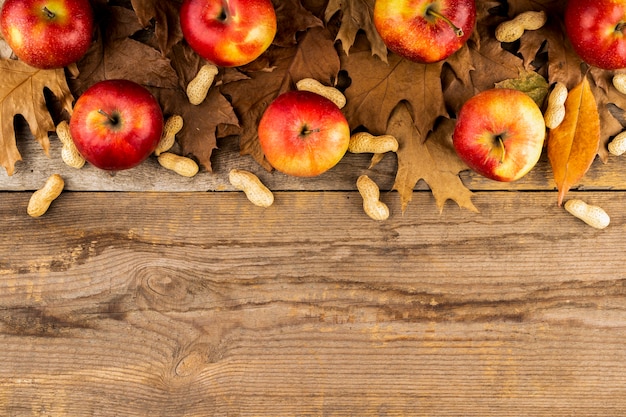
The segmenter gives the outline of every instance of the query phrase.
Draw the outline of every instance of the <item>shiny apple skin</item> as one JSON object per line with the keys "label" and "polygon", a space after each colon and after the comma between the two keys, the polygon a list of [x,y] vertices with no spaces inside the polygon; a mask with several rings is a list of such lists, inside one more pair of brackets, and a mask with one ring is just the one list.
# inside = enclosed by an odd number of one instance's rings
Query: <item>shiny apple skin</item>
{"label": "shiny apple skin", "polygon": [[[29,65],[41,69],[61,68],[77,61],[85,54],[91,45],[93,32],[93,13],[89,0],[5,0],[0,13],[0,24],[3,37],[18,58]],[[47,16],[44,7],[56,15],[52,18]]]}
{"label": "shiny apple skin", "polygon": [[[163,117],[161,108],[154,96],[143,86],[128,80],[106,80],[97,83],[86,90],[77,100],[70,121],[70,133],[79,152],[89,163],[103,170],[116,171],[133,168],[141,163],[153,152],[160,140],[163,129]],[[118,119],[118,123],[112,123],[106,115],[99,112],[99,109]]]}
{"label": "shiny apple skin", "polygon": [[347,150],[350,138],[350,130],[347,120],[339,108],[331,101],[315,93],[304,91],[289,91],[278,96],[267,108],[258,124],[258,135],[261,147],[268,162],[279,171],[292,176],[309,177],[320,175],[335,166],[343,157]]}
{"label": "shiny apple skin", "polygon": [[[516,90],[495,88],[479,93],[465,102],[459,113],[453,136],[453,145],[460,158],[474,171],[488,178],[502,182],[514,181],[524,176],[535,166],[541,155],[546,132],[543,115],[536,103],[526,94]],[[501,146],[497,139],[498,134],[501,138],[506,152],[502,159]]]}
{"label": "shiny apple skin", "polygon": [[[374,8],[374,24],[379,34],[389,49],[399,55],[412,61],[423,63],[432,63],[441,61],[452,55],[464,45],[473,32],[476,20],[476,6],[474,0],[376,0]],[[427,15],[426,10],[430,7],[442,14],[463,30],[463,35],[459,37],[448,23],[439,18]]]}
{"label": "shiny apple skin", "polygon": [[626,25],[626,0],[569,0],[567,4],[564,18],[567,35],[575,51],[582,60],[591,65],[606,70],[612,70],[626,68],[626,26],[619,30],[614,29],[620,25]]}
{"label": "shiny apple skin", "polygon": [[181,6],[180,17],[181,28],[185,39],[191,48],[204,59],[216,65],[226,67],[233,67],[248,64],[260,56],[271,44],[275,36],[277,28],[277,20],[274,8],[270,0],[191,0],[185,0]]}

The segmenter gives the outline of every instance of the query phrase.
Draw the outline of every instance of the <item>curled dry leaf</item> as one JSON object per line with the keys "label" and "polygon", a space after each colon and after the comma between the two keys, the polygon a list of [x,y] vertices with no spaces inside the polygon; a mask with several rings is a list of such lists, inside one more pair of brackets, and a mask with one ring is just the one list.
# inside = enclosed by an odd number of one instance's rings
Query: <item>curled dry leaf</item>
{"label": "curled dry leaf", "polygon": [[595,158],[598,149],[600,138],[600,120],[595,99],[586,76],[582,82],[570,91],[565,102],[565,116],[561,124],[556,128],[550,130],[548,141],[548,157],[551,164],[554,177],[558,190],[558,206],[562,204],[564,197],[571,187],[579,181],[587,171]]}

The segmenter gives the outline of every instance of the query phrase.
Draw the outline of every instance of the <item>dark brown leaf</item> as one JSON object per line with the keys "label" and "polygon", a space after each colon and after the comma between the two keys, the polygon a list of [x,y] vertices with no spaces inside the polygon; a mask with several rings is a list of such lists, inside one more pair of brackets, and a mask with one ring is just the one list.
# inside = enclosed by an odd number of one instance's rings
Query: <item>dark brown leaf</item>
{"label": "dark brown leaf", "polygon": [[180,27],[179,11],[182,0],[131,0],[132,6],[135,11],[140,24],[144,27],[149,27],[154,21],[154,29],[159,48],[164,56],[170,51],[171,47],[179,42],[183,39],[182,31]]}
{"label": "dark brown leaf", "polygon": [[206,98],[199,106],[190,104],[184,91],[180,89],[151,89],[159,101],[166,116],[176,114],[182,116],[184,123],[183,128],[176,136],[183,155],[194,157],[206,170],[211,171],[211,159],[212,152],[217,146],[217,128],[221,125],[238,125],[238,120],[231,105],[216,88],[211,88]]}
{"label": "dark brown leaf", "polygon": [[168,59],[164,58],[158,50],[128,37],[141,28],[132,10],[120,7],[109,7],[101,12],[97,39],[83,58],[77,64],[81,75],[76,79],[71,81],[71,87],[74,94],[78,96],[89,87],[95,83],[106,79],[127,79],[146,86],[165,88],[175,88],[178,84],[177,76]]}
{"label": "dark brown leaf", "polygon": [[288,47],[295,45],[297,41],[296,37],[297,33],[305,31],[310,28],[324,26],[323,22],[317,17],[313,15],[310,11],[303,7],[299,0],[273,0],[273,2],[277,17],[277,32],[273,43],[278,46]]}

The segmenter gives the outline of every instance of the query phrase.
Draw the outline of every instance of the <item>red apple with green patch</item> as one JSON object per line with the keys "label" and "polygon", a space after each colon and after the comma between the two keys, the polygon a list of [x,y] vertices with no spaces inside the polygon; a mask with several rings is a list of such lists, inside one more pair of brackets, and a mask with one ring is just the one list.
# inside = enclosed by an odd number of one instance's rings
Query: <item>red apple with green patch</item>
{"label": "red apple with green patch", "polygon": [[499,88],[494,88],[477,94],[464,103],[459,112],[453,136],[453,145],[459,157],[474,171],[488,178],[499,181],[514,181],[526,175],[536,164],[542,153],[546,130],[543,114],[535,101],[526,94],[518,90]]}
{"label": "red apple with green patch", "polygon": [[105,80],[92,85],[76,101],[70,121],[70,133],[79,152],[89,163],[103,170],[118,171],[132,168],[140,164],[154,151],[160,140],[163,129],[163,115],[159,104],[155,98],[145,87],[128,80]]}
{"label": "red apple with green patch", "polygon": [[412,61],[423,63],[432,63],[444,60],[460,49],[466,42],[473,32],[476,19],[476,6],[474,0],[376,0],[374,7],[374,24],[381,38],[389,49],[399,55]]}
{"label": "red apple with green patch", "polygon": [[566,32],[574,50],[582,60],[591,65],[606,70],[612,70],[626,68],[626,0],[569,0],[566,6],[564,19]]}
{"label": "red apple with green patch", "polygon": [[255,60],[271,45],[277,30],[277,18],[271,0],[184,0],[180,10],[180,23],[184,38],[192,49],[204,59],[216,65],[226,67],[233,67],[247,64]]}
{"label": "red apple with green patch", "polygon": [[5,0],[0,13],[0,23],[2,35],[17,57],[24,62],[34,67],[42,69],[62,68],[79,60],[87,51],[91,44],[93,28],[93,13],[89,0]]}
{"label": "red apple with green patch", "polygon": [[330,100],[318,94],[306,91],[289,91],[278,96],[265,110],[258,125],[258,135],[261,147],[268,162],[279,171],[292,176],[309,177],[320,175],[333,167],[342,159],[348,148],[350,137],[350,130],[347,120],[339,108]]}

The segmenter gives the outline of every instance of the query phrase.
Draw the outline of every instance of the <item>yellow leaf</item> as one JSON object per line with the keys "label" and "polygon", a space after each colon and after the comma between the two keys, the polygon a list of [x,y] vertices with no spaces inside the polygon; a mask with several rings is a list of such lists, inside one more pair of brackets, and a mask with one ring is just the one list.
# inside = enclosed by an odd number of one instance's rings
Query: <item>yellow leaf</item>
{"label": "yellow leaf", "polygon": [[550,130],[548,144],[548,155],[552,168],[553,174],[558,190],[558,205],[562,204],[565,195],[573,185],[579,181],[590,167],[597,153],[600,139],[600,121],[598,109],[588,81],[586,77],[581,82],[569,92],[565,105],[566,112],[564,120],[557,128]]}
{"label": "yellow leaf", "polygon": [[48,132],[56,129],[47,108],[43,89],[48,88],[59,100],[64,109],[71,115],[73,98],[68,86],[65,76],[64,69],[44,70],[36,69],[16,60],[0,59],[0,103],[1,107],[0,116],[0,163],[6,170],[8,175],[13,175],[15,162],[21,160],[21,156],[17,148],[13,120],[15,114],[21,114],[29,125],[31,132],[39,142],[46,153],[48,153],[49,145]]}

